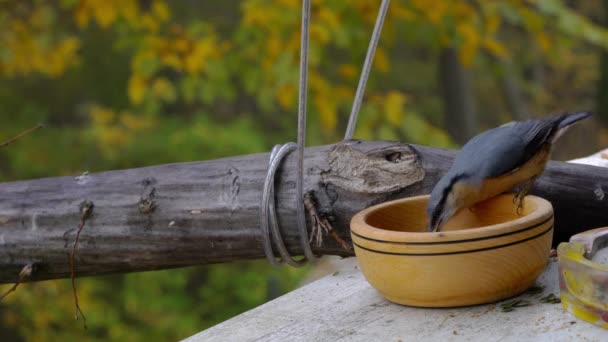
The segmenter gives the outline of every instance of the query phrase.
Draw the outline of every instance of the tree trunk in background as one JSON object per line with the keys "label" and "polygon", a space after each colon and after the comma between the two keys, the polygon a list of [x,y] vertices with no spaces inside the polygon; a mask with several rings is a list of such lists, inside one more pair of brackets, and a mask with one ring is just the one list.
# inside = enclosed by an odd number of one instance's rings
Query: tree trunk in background
{"label": "tree trunk in background", "polygon": [[475,134],[477,130],[476,123],[476,115],[475,100],[471,85],[471,75],[469,71],[464,68],[458,59],[457,51],[453,48],[445,48],[440,52],[439,63],[439,78],[441,93],[443,101],[445,127],[452,138],[458,143],[463,144]]}
{"label": "tree trunk in background", "polygon": [[516,76],[516,71],[511,61],[504,60],[500,62],[501,64],[502,73],[501,78],[503,90],[505,96],[507,107],[514,120],[525,120],[529,118],[529,113]]}
{"label": "tree trunk in background", "polygon": [[[598,84],[596,97],[597,99],[596,117],[603,123],[608,123],[608,52],[602,49],[600,53],[600,78]],[[608,0],[603,0],[604,23],[608,23]]]}

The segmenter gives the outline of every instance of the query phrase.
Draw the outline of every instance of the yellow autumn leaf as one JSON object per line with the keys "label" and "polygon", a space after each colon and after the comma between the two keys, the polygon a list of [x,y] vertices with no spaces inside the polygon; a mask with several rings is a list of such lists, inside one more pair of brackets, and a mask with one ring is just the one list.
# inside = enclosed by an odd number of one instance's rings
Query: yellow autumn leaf
{"label": "yellow autumn leaf", "polygon": [[148,13],[144,13],[146,14],[141,15],[138,22],[138,26],[142,29],[146,30],[150,32],[158,32],[160,27],[159,23],[155,17]]}
{"label": "yellow autumn leaf", "polygon": [[462,22],[457,25],[456,29],[463,41],[460,46],[459,53],[459,58],[461,63],[466,67],[471,66],[474,60],[479,44],[479,36],[477,32],[471,23]]}
{"label": "yellow autumn leaf", "polygon": [[276,22],[277,16],[283,14],[275,12],[276,10],[271,7],[267,6],[262,3],[254,1],[247,1],[243,2],[242,9],[243,17],[242,21],[245,26],[260,26],[271,25]]}
{"label": "yellow autumn leaf", "polygon": [[184,70],[190,74],[195,74],[203,70],[204,65],[204,61],[198,54],[193,53],[186,55],[184,58]]}
{"label": "yellow autumn leaf", "polygon": [[154,54],[152,51],[148,50],[140,50],[132,57],[131,62],[131,69],[135,72],[141,72],[147,60],[152,59],[154,58]]}
{"label": "yellow autumn leaf", "polygon": [[310,28],[310,40],[316,42],[317,42],[322,45],[326,44],[330,39],[330,33],[328,29],[324,26],[318,23],[311,23]]}
{"label": "yellow autumn leaf", "polygon": [[544,25],[544,20],[542,16],[528,8],[524,6],[520,6],[518,7],[520,15],[523,20],[524,25],[531,31],[536,32],[541,31]]}
{"label": "yellow autumn leaf", "polygon": [[487,16],[485,20],[486,27],[485,27],[487,35],[488,34],[495,34],[498,30],[500,26],[501,22],[501,18],[497,13],[493,13],[493,14]]}
{"label": "yellow autumn leaf", "polygon": [[169,20],[170,16],[170,11],[166,2],[159,0],[154,0],[151,7],[151,11],[160,22],[165,22]]}
{"label": "yellow autumn leaf", "polygon": [[216,57],[217,51],[215,44],[215,38],[212,36],[208,36],[204,38],[197,40],[194,44],[191,53],[187,54],[183,59],[185,71],[191,74],[195,74],[204,70],[207,64],[207,61],[209,58]]}
{"label": "yellow autumn leaf", "polygon": [[129,25],[135,27],[138,19],[139,13],[139,6],[136,0],[122,0],[120,6],[121,14],[125,19]]}
{"label": "yellow autumn leaf", "polygon": [[295,10],[299,10],[301,4],[299,0],[277,0],[277,3],[283,7],[284,7]]}
{"label": "yellow autumn leaf", "polygon": [[128,85],[128,93],[130,101],[134,104],[139,104],[143,101],[146,89],[146,80],[136,74],[130,77]]}
{"label": "yellow autumn leaf", "polygon": [[272,58],[266,57],[262,60],[261,64],[262,68],[263,71],[268,73],[272,72],[272,68],[274,67],[274,62],[276,61]]}
{"label": "yellow autumn leaf", "polygon": [[129,141],[129,134],[123,129],[113,126],[105,127],[99,131],[99,135],[101,146],[103,146],[109,150],[126,145]]}
{"label": "yellow autumn leaf", "polygon": [[336,15],[337,14],[327,7],[322,7],[317,14],[320,21],[321,21],[325,24],[330,28],[334,29],[340,26],[340,18]]}
{"label": "yellow autumn leaf", "polygon": [[278,88],[276,97],[278,102],[283,109],[290,109],[294,102],[296,89],[293,84],[285,84]]}
{"label": "yellow autumn leaf", "polygon": [[494,39],[489,39],[489,38],[484,40],[482,45],[486,50],[492,54],[497,57],[503,58],[507,56],[508,55],[508,51],[507,50],[501,43]]}
{"label": "yellow autumn leaf", "polygon": [[[447,1],[447,4],[446,12],[451,11],[453,14],[462,18],[467,18],[471,19],[476,13],[476,9],[467,2],[465,1],[461,1],[451,2]],[[440,0],[442,2],[446,2],[446,1]],[[451,14],[445,13],[449,15]]]}
{"label": "yellow autumn leaf", "polygon": [[380,47],[378,47],[375,54],[374,61],[373,65],[377,68],[377,70],[383,73],[389,72],[390,68],[390,63],[387,55],[384,48]]}
{"label": "yellow autumn leaf", "polygon": [[352,79],[356,76],[357,72],[357,70],[355,66],[351,64],[341,64],[338,69],[338,74],[339,72],[340,76],[346,79]]}
{"label": "yellow autumn leaf", "polygon": [[103,28],[107,28],[116,20],[118,15],[117,11],[117,7],[112,1],[106,0],[91,0],[91,6],[93,11],[93,15],[98,23]]}
{"label": "yellow autumn leaf", "polygon": [[330,92],[331,87],[328,81],[324,78],[321,75],[317,70],[311,69],[309,73],[309,85],[312,92],[320,94],[326,94]]}
{"label": "yellow autumn leaf", "polygon": [[154,80],[152,84],[152,91],[153,95],[157,97],[166,101],[173,102],[176,98],[176,91],[174,85],[165,78],[161,77]]}
{"label": "yellow autumn leaf", "polygon": [[83,0],[77,5],[73,15],[77,25],[81,28],[83,28],[87,26],[90,18],[90,13],[87,5],[86,4],[86,0]]}
{"label": "yellow autumn leaf", "polygon": [[283,51],[284,48],[282,43],[279,38],[275,33],[267,38],[266,47],[266,52],[270,58],[275,58]]}
{"label": "yellow autumn leaf", "polygon": [[465,67],[470,67],[473,63],[477,50],[477,46],[472,44],[468,44],[464,43],[460,48],[459,53],[459,59],[461,64]]}
{"label": "yellow autumn leaf", "polygon": [[391,4],[393,6],[388,10],[392,13],[390,14],[393,15],[397,18],[407,20],[412,20],[416,18],[417,17],[415,13],[404,6],[399,2],[395,2],[397,3]]}
{"label": "yellow autumn leaf", "polygon": [[119,116],[120,123],[128,130],[133,131],[140,131],[149,128],[153,125],[153,120],[149,117],[144,117],[135,115],[129,112],[121,112]]}
{"label": "yellow autumn leaf", "polygon": [[415,2],[418,8],[418,9],[422,10],[425,15],[428,19],[431,24],[435,25],[439,25],[441,21],[446,15],[449,9],[449,2],[443,1],[437,1],[417,0],[413,2]]}
{"label": "yellow autumn leaf", "polygon": [[174,69],[178,71],[182,71],[183,65],[182,60],[179,58],[177,54],[170,52],[169,52],[162,54],[160,57],[160,61],[165,65]]}
{"label": "yellow autumn leaf", "polygon": [[320,95],[315,97],[315,103],[317,108],[319,112],[319,119],[322,130],[329,133],[334,131],[337,123],[337,110],[336,105],[333,100],[325,96],[329,95],[330,94],[323,94],[324,96]]}
{"label": "yellow autumn leaf", "polygon": [[352,101],[352,100],[354,96],[354,91],[352,87],[339,86],[335,88],[334,94],[338,101],[348,101],[348,102]]}
{"label": "yellow autumn leaf", "polygon": [[394,126],[400,126],[403,118],[403,106],[405,105],[407,98],[405,95],[396,91],[390,91],[386,96],[384,100],[384,105],[385,115],[389,123]]}
{"label": "yellow autumn leaf", "polygon": [[190,47],[190,41],[184,37],[177,37],[173,42],[173,46],[176,52],[184,53],[188,51]]}
{"label": "yellow autumn leaf", "polygon": [[543,52],[547,52],[551,49],[552,43],[551,45],[551,40],[549,36],[546,32],[542,31],[539,31],[535,36],[537,42],[539,46]]}
{"label": "yellow autumn leaf", "polygon": [[38,68],[49,76],[55,78],[63,74],[68,67],[77,61],[76,52],[79,46],[79,41],[73,37],[69,37],[57,43],[50,54],[44,57],[34,59],[34,65],[38,65]]}
{"label": "yellow autumn leaf", "polygon": [[27,21],[32,28],[38,29],[42,29],[48,25],[50,10],[47,6],[42,5],[38,7],[34,7],[33,11],[31,12],[29,17]]}
{"label": "yellow autumn leaf", "polygon": [[108,125],[114,121],[116,114],[111,110],[107,108],[100,106],[95,105],[91,107],[89,113],[95,125]]}
{"label": "yellow autumn leaf", "polygon": [[69,55],[75,52],[80,46],[80,42],[76,37],[70,36],[72,37],[68,37],[61,41],[59,45],[59,49],[66,59],[68,54]]}

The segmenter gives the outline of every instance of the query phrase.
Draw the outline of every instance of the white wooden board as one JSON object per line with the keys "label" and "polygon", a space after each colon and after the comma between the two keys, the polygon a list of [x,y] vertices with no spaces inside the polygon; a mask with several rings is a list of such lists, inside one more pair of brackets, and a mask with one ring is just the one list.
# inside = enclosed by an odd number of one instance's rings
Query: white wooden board
{"label": "white wooden board", "polygon": [[348,270],[343,270],[334,275],[330,275],[188,338],[187,342],[212,341],[415,341],[608,341],[608,331],[578,319],[563,310],[561,304],[546,304],[538,302],[540,298],[550,293],[559,295],[557,262],[552,260],[536,283],[545,287],[543,293],[535,295],[524,294],[519,297],[532,301],[532,306],[517,308],[511,312],[501,312],[497,303],[472,307],[448,309],[425,309],[402,306],[384,300],[366,281],[356,266],[350,266]]}

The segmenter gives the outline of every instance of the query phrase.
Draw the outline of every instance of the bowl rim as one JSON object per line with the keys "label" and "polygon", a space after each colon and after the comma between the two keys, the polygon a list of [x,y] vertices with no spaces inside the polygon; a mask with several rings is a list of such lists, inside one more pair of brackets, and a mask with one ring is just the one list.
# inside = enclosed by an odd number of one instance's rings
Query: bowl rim
{"label": "bowl rim", "polygon": [[[461,242],[471,241],[471,239],[500,237],[523,227],[539,227],[552,220],[553,216],[553,208],[550,202],[541,197],[530,195],[526,196],[526,201],[533,201],[536,205],[536,209],[527,215],[505,222],[462,230],[456,230],[441,232],[416,232],[398,231],[383,229],[372,226],[367,223],[367,218],[372,212],[400,204],[404,202],[410,202],[419,201],[427,198],[431,195],[419,195],[385,202],[369,207],[357,213],[351,220],[351,233],[362,238],[381,243],[422,243]],[[502,194],[497,196],[507,196],[511,197],[513,194]]]}

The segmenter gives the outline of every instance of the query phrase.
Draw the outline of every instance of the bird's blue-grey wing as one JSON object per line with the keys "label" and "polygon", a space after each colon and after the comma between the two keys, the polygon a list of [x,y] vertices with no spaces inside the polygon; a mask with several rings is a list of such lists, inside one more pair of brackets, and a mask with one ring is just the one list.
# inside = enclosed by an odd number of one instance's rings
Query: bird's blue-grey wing
{"label": "bird's blue-grey wing", "polygon": [[492,129],[478,135],[469,141],[462,149],[458,155],[452,167],[453,172],[459,173],[465,175],[470,182],[481,181],[484,179],[496,177],[512,171],[523,164],[528,159],[526,145],[514,125],[512,126],[500,127]]}

